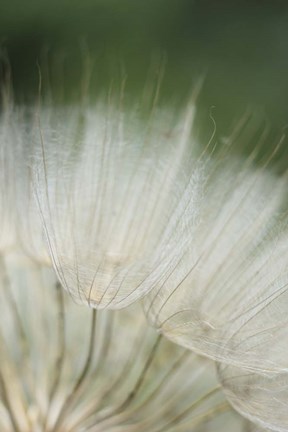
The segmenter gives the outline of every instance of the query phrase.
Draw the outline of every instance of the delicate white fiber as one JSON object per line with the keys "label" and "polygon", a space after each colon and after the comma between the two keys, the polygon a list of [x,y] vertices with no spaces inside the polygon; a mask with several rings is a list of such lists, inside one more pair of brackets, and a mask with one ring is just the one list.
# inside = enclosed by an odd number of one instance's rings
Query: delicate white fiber
{"label": "delicate white fiber", "polygon": [[222,362],[238,365],[265,374],[288,370],[287,344],[288,334],[288,247],[288,235],[278,220],[287,190],[287,182],[274,176],[262,168],[252,167],[249,161],[220,160],[216,159],[206,166],[207,177],[200,206],[197,212],[199,216],[199,224],[194,232],[189,253],[183,252],[183,256],[169,271],[144,300],[146,313],[151,323],[168,338],[188,348]]}
{"label": "delicate white fiber", "polygon": [[121,308],[144,296],[166,275],[172,265],[176,263],[190,243],[197,215],[199,192],[202,185],[202,166],[191,160],[191,130],[195,108],[189,107],[179,118],[169,111],[156,113],[145,122],[138,119],[134,112],[124,114],[113,106],[100,104],[82,111],[76,108],[59,110],[43,109],[40,115],[40,129],[38,133],[39,153],[35,171],[35,191],[53,263],[61,283],[77,302],[85,303],[96,308]]}
{"label": "delicate white fiber", "polygon": [[[11,122],[10,112],[8,111],[3,114],[0,118],[0,222],[1,226],[0,237],[0,250],[2,251],[11,248],[15,242],[16,234],[16,225],[15,192],[16,185],[15,172],[16,160],[14,151],[17,146],[19,136],[17,128],[15,123]],[[15,146],[11,145],[15,142]],[[17,117],[16,112],[14,117]]]}
{"label": "delicate white fiber", "polygon": [[33,258],[44,263],[50,262],[41,220],[36,202],[33,195],[32,168],[32,162],[34,154],[36,151],[36,144],[33,139],[33,132],[37,126],[37,119],[33,108],[19,107],[18,108],[8,105],[0,117],[0,222],[1,226],[0,243],[0,250],[5,252],[21,245],[22,249]]}
{"label": "delicate white fiber", "polygon": [[[242,415],[251,421],[259,425],[259,429],[270,430],[280,432],[287,432],[288,428],[288,373],[285,372],[268,376],[264,376],[235,367],[224,365],[219,365],[219,376],[224,391],[228,399],[234,408]],[[268,353],[270,348],[267,348]]]}

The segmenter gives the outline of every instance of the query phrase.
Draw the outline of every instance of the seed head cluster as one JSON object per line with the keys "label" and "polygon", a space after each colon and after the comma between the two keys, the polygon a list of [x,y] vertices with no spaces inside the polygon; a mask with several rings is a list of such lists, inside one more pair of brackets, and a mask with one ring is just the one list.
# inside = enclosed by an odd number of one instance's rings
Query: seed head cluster
{"label": "seed head cluster", "polygon": [[217,152],[209,143],[204,150],[193,136],[195,106],[191,102],[183,111],[155,107],[144,119],[139,108],[122,110],[117,103],[100,101],[90,106],[55,107],[48,105],[18,108],[9,103],[2,111],[0,119],[0,359],[0,429],[4,432],[191,432],[230,430],[234,432],[288,431],[288,236],[285,209],[288,182],[286,176],[274,173],[267,161],[257,164],[254,157],[237,157],[228,150],[233,144],[232,138]]}

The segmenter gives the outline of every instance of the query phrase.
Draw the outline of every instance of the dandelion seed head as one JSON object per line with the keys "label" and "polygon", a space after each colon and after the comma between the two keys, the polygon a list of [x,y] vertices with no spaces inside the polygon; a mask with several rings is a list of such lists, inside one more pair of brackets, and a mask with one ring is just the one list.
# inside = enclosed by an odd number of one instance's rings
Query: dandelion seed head
{"label": "dandelion seed head", "polygon": [[[8,110],[0,120],[0,138],[4,144],[0,149],[1,176],[0,221],[4,228],[0,237],[0,296],[4,305],[0,320],[0,427],[6,432],[142,431],[167,432],[223,430],[219,414],[227,415],[224,425],[234,431],[252,431],[250,420],[256,423],[255,430],[266,428],[282,432],[286,430],[287,320],[287,227],[280,222],[283,202],[287,188],[285,180],[254,164],[253,158],[244,160],[228,157],[222,152],[208,156],[205,150],[199,155],[192,133],[194,110],[192,105],[176,116],[174,112],[154,110],[145,123],[134,111],[123,112],[118,105],[100,103],[90,107],[78,107]],[[197,353],[217,361],[220,386],[211,369],[211,361],[197,356]],[[221,390],[222,386],[232,406],[249,421],[233,416]],[[63,295],[62,285],[74,301],[92,308],[81,308]],[[139,304],[140,299],[149,323],[159,332],[147,326]]]}

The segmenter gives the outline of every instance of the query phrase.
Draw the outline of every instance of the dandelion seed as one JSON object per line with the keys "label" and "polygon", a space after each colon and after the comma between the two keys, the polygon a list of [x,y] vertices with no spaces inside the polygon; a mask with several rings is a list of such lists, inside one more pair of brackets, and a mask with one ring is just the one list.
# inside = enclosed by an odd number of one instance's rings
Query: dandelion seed
{"label": "dandelion seed", "polygon": [[181,260],[167,272],[166,276],[144,299],[146,313],[151,323],[168,338],[177,343],[219,361],[241,367],[264,374],[286,371],[288,366],[286,341],[288,336],[287,315],[288,293],[287,289],[288,275],[288,261],[287,238],[284,225],[280,220],[281,212],[287,188],[286,179],[278,178],[260,168],[251,166],[251,161],[216,160],[206,165],[207,177],[199,210],[199,224],[194,232],[189,253],[184,252]]}
{"label": "dandelion seed", "polygon": [[200,180],[202,168],[200,164],[191,171],[189,146],[194,109],[190,107],[178,120],[169,112],[160,112],[147,121],[145,127],[132,112],[124,114],[113,106],[100,104],[81,113],[77,108],[53,112],[49,109],[41,111],[41,137],[37,136],[39,155],[39,162],[35,177],[36,195],[48,241],[51,257],[61,283],[76,301],[98,308],[120,308],[128,305],[142,297],[148,292],[164,277],[168,270],[179,258],[189,243],[196,217],[196,202],[199,197]]}

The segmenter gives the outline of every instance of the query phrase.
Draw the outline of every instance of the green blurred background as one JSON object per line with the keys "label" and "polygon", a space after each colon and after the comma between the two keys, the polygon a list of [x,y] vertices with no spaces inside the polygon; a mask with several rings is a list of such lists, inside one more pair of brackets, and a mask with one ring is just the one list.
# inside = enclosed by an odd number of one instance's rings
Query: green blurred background
{"label": "green blurred background", "polygon": [[102,0],[0,0],[0,38],[2,49],[2,80],[7,68],[4,52],[7,51],[11,67],[16,100],[29,100],[37,93],[38,83],[37,61],[41,66],[43,76],[65,101],[72,98],[80,84],[88,55],[93,66],[91,94],[96,93],[113,81],[120,82],[123,75],[127,76],[127,94],[136,97],[142,90],[147,79],[156,79],[158,65],[165,62],[165,71],[161,89],[161,98],[167,102],[177,104],[186,98],[199,74],[205,74],[206,78],[201,95],[201,106],[208,121],[207,134],[214,128],[209,118],[209,110],[214,106],[213,113],[219,131],[224,134],[229,127],[249,107],[267,121],[275,135],[286,127],[288,118],[288,2],[279,0]]}

